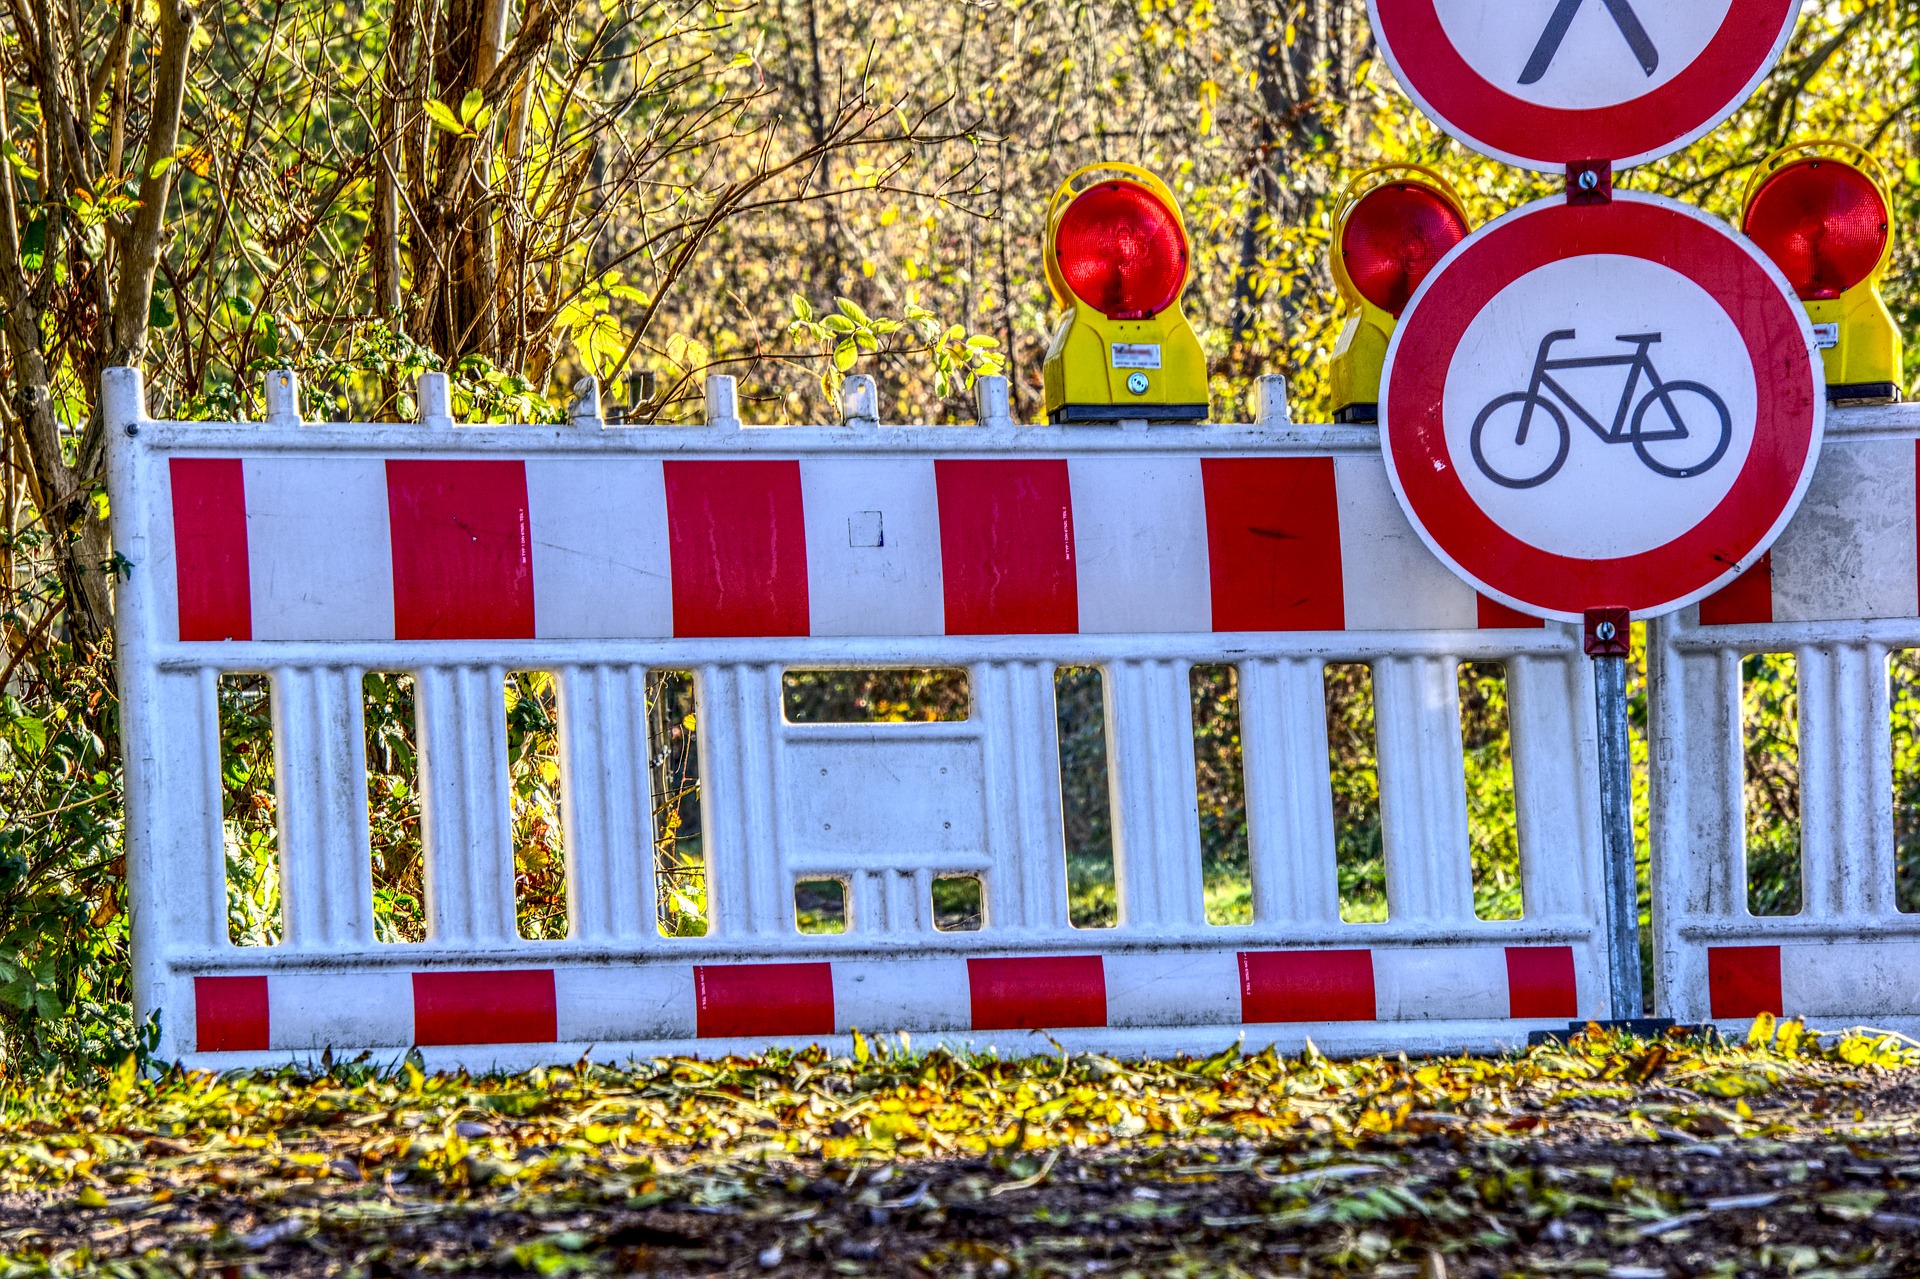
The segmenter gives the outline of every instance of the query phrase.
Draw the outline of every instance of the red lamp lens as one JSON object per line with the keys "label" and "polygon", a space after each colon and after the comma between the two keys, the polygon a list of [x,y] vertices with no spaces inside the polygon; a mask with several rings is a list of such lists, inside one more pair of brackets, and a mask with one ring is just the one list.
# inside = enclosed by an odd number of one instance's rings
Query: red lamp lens
{"label": "red lamp lens", "polygon": [[1766,180],[1747,207],[1743,229],[1780,268],[1801,300],[1835,299],[1870,275],[1886,248],[1889,231],[1889,213],[1877,189],[1866,175],[1851,165],[1828,159],[1806,159],[1786,166]]}
{"label": "red lamp lens", "polygon": [[1346,220],[1341,238],[1342,261],[1350,279],[1365,299],[1397,318],[1432,268],[1469,233],[1465,220],[1457,207],[1430,188],[1413,184],[1387,184],[1370,191],[1358,201]]}
{"label": "red lamp lens", "polygon": [[1173,211],[1147,188],[1132,182],[1109,181],[1085,190],[1068,205],[1055,233],[1055,248],[1062,277],[1075,296],[1111,319],[1141,319],[1150,317],[1175,302],[1188,274],[1188,245]]}

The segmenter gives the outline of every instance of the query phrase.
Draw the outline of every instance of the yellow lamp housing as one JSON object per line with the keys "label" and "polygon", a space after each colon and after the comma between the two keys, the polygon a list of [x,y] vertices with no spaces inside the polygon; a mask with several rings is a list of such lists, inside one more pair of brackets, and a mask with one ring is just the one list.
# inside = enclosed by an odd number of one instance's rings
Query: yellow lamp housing
{"label": "yellow lamp housing", "polygon": [[1893,252],[1890,194],[1882,169],[1870,154],[1851,143],[1824,139],[1788,146],[1768,157],[1750,178],[1743,201],[1742,230],[1775,262],[1805,306],[1822,354],[1830,403],[1888,403],[1900,400],[1903,386],[1903,344],[1901,334],[1879,291]]}
{"label": "yellow lamp housing", "polygon": [[1356,176],[1340,197],[1330,251],[1331,271],[1345,304],[1346,318],[1333,352],[1330,376],[1335,421],[1345,423],[1376,423],[1380,383],[1387,350],[1398,319],[1426,274],[1471,230],[1463,203],[1451,185],[1434,171],[1417,165],[1392,164],[1373,167]]}
{"label": "yellow lamp housing", "polygon": [[1206,362],[1197,337],[1179,305],[1191,274],[1189,241],[1174,193],[1154,175],[1134,165],[1108,162],[1082,167],[1065,180],[1048,203],[1043,255],[1052,296],[1065,313],[1053,335],[1043,369],[1045,408],[1050,422],[1205,421],[1209,412]]}

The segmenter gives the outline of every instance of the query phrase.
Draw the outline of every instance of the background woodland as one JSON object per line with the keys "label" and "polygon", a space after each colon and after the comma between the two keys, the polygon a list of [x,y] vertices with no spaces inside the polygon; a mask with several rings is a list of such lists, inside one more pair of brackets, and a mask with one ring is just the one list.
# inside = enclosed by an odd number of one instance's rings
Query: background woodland
{"label": "background woodland", "polygon": [[[555,420],[578,376],[596,374],[626,420],[697,422],[705,372],[737,374],[747,416],[766,422],[822,420],[846,371],[877,373],[889,419],[968,422],[971,377],[1005,368],[1019,418],[1038,416],[1040,359],[1051,317],[1039,261],[1043,202],[1074,167],[1109,157],[1150,165],[1179,191],[1196,245],[1189,302],[1211,362],[1216,420],[1245,419],[1253,377],[1287,375],[1297,420],[1322,420],[1338,307],[1325,261],[1332,209],[1354,174],[1381,161],[1431,164],[1456,184],[1479,221],[1551,189],[1546,179],[1479,160],[1415,113],[1372,46],[1361,0],[1076,0],[855,4],[839,0],[244,0],[197,10],[170,0],[0,0],[0,872],[0,1073],[122,1057],[143,1038],[126,1005],[124,878],[110,623],[117,559],[106,532],[98,385],[103,367],[142,365],[156,416],[254,420],[265,369],[295,368],[312,418],[408,420],[418,373],[446,370],[469,420]],[[1623,178],[1733,218],[1752,167],[1778,144],[1832,135],[1868,147],[1893,179],[1898,247],[1887,298],[1910,335],[1915,332],[1920,7],[1911,0],[1808,0],[1788,54],[1748,107],[1686,153]],[[259,678],[228,681],[227,811],[235,940],[271,941],[276,913],[268,690]],[[1749,661],[1751,859],[1756,910],[1798,909],[1791,661]],[[368,678],[370,796],[383,927],[396,942],[417,935],[419,864],[410,680]],[[509,686],[523,929],[535,937],[563,927],[551,682],[527,672]],[[1095,925],[1112,914],[1097,673],[1065,673],[1060,704],[1076,920]],[[654,768],[669,929],[698,929],[697,717],[685,679],[659,677]],[[1516,912],[1502,684],[1495,667],[1461,673],[1478,882],[1484,912]],[[1196,671],[1196,735],[1212,910],[1234,919],[1246,859],[1231,671]],[[1364,669],[1329,672],[1329,711],[1349,917],[1374,918],[1380,862]],[[790,713],[898,718],[952,714],[965,697],[948,676],[801,677],[790,690]],[[1919,863],[1920,747],[1914,666],[1895,661],[1896,772],[1904,867]],[[801,901],[802,922],[832,928],[831,894]],[[962,927],[979,904],[956,885],[942,915]]]}

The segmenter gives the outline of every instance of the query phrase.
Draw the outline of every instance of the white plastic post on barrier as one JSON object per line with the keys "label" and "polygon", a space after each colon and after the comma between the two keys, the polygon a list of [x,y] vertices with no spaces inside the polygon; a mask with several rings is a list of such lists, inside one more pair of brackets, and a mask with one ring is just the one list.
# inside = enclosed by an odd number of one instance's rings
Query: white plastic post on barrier
{"label": "white plastic post on barrier", "polygon": [[986,375],[978,378],[974,386],[977,421],[979,425],[991,428],[999,428],[1013,425],[1009,382],[1006,377],[998,375]]}
{"label": "white plastic post on barrier", "polygon": [[[1477,597],[1421,546],[1397,508],[1368,428],[927,426],[700,431],[472,425],[448,435],[405,425],[249,426],[144,421],[134,374],[108,376],[114,537],[133,567],[119,597],[137,1006],[161,1017],[161,1054],[211,1066],[418,1047],[430,1064],[482,1067],[819,1041],[843,1046],[852,1029],[1011,1050],[1201,1051],[1241,1039],[1344,1051],[1491,1047],[1606,1011],[1590,677],[1575,629],[1524,620]],[[374,941],[360,690],[365,671],[408,671],[416,681],[428,938],[417,945]],[[272,681],[283,941],[268,947],[229,942],[219,768],[218,678],[261,671]],[[558,690],[569,931],[563,940],[524,941],[516,933],[502,678],[507,670],[551,671]],[[708,934],[668,938],[658,931],[647,734],[649,671],[694,672]],[[1094,931],[1069,924],[1054,677],[1061,666],[1099,667],[1104,689],[1119,923]],[[1461,662],[1506,664],[1525,917],[1475,917],[1458,695]],[[1332,661],[1372,667],[1388,920],[1358,925],[1340,920],[1323,668]],[[1252,923],[1209,924],[1203,900],[1190,670],[1214,662],[1237,667],[1251,865]],[[966,671],[966,718],[936,723],[792,723],[782,709],[788,670],[939,666]],[[931,882],[948,873],[980,877],[984,922],[976,932],[935,928]],[[795,884],[822,877],[848,885],[844,934],[800,933]],[[738,423],[731,379],[707,382],[709,420]],[[422,380],[422,419],[451,422],[444,384]]]}
{"label": "white plastic post on barrier", "polygon": [[420,375],[417,384],[417,400],[420,425],[432,429],[451,429],[454,425],[450,385],[444,373],[430,372]]}
{"label": "white plastic post on barrier", "polygon": [[268,422],[275,426],[298,426],[302,422],[297,375],[289,370],[276,370],[266,374],[264,390]]}
{"label": "white plastic post on barrier", "polygon": [[1285,377],[1277,375],[1263,375],[1258,380],[1256,393],[1257,399],[1255,420],[1258,425],[1267,429],[1284,429],[1293,426],[1288,396],[1288,385]]}
{"label": "white plastic post on barrier", "polygon": [[597,377],[589,375],[578,379],[573,386],[573,398],[569,401],[568,416],[570,424],[580,429],[599,429],[606,425],[602,408],[600,383]]}
{"label": "white plastic post on barrier", "polygon": [[[1724,590],[1650,630],[1652,869],[1658,998],[1674,1017],[1738,1027],[1760,1013],[1807,1017],[1819,1024],[1866,1024],[1913,1033],[1920,1027],[1920,917],[1897,906],[1889,655],[1920,646],[1920,545],[1916,517],[1916,453],[1920,448],[1920,405],[1834,411],[1826,446],[1803,504],[1766,559]],[[1743,660],[1755,654],[1792,654],[1796,670],[1800,912],[1790,916],[1758,916],[1749,910]]]}
{"label": "white plastic post on barrier", "polygon": [[731,375],[707,375],[704,383],[705,419],[709,426],[724,429],[737,429],[742,425],[738,413],[738,397],[736,380]]}
{"label": "white plastic post on barrier", "polygon": [[841,419],[843,425],[858,428],[871,428],[879,426],[878,390],[872,375],[856,374],[847,377],[842,386],[840,395]]}

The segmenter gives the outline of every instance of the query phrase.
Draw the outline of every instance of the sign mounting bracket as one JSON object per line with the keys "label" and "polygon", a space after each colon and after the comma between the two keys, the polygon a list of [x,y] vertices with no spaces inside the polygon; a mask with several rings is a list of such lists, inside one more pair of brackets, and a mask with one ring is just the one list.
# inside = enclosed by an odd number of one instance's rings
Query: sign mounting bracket
{"label": "sign mounting bracket", "polygon": [[1613,165],[1607,160],[1570,161],[1567,165],[1567,201],[1569,205],[1582,206],[1611,204],[1613,196]]}

